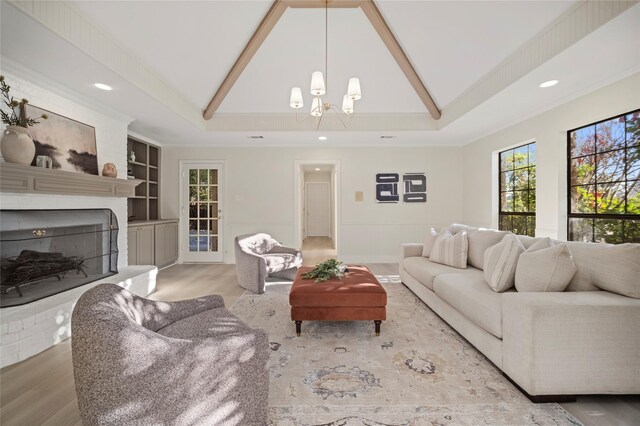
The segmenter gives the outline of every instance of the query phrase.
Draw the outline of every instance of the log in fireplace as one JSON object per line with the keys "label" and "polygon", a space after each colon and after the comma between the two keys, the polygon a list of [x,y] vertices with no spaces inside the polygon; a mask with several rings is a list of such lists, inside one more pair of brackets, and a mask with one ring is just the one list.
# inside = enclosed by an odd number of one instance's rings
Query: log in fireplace
{"label": "log in fireplace", "polygon": [[0,285],[0,307],[6,307],[23,305],[113,275],[117,273],[118,255],[117,239],[118,225],[116,215],[109,209],[88,209],[84,210],[0,210],[0,250],[1,262]]}

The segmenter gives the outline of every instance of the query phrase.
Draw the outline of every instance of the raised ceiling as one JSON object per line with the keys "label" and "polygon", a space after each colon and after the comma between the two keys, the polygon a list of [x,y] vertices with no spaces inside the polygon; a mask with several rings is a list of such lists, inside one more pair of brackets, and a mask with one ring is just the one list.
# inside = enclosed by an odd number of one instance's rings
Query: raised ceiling
{"label": "raised ceiling", "polygon": [[[312,71],[323,68],[323,9],[287,9],[218,109],[218,121],[206,123],[200,115],[271,5],[271,1],[144,1],[75,2],[72,8],[97,31],[131,56],[128,69],[121,69],[73,40],[73,35],[60,31],[37,10],[2,1],[2,54],[7,63],[33,68],[58,84],[134,118],[132,129],[166,144],[317,144],[317,137],[289,121],[288,94],[293,85],[307,86]],[[443,124],[430,122],[426,109],[360,8],[329,10],[329,98],[338,104],[350,76],[360,77],[364,96],[357,106],[362,119],[346,131],[330,126],[333,142],[359,144],[464,144],[493,128],[498,128],[639,70],[640,56],[636,43],[640,36],[640,6],[618,6],[618,11],[561,50],[502,86],[481,87],[484,80],[535,40],[582,6],[582,2],[518,2],[376,1],[379,8],[424,83],[443,112]],[[544,92],[536,87],[545,77],[561,79],[561,85]],[[109,93],[98,93],[89,86],[99,78],[117,89]],[[607,63],[576,68],[570,64],[586,63],[595,53],[607,58]],[[131,78],[127,73],[135,65],[157,80]],[[249,134],[268,134],[260,143],[246,139]],[[397,134],[398,138],[380,142],[380,134]],[[59,62],[58,58],[73,58],[74,68]],[[498,117],[490,110],[508,113]]]}

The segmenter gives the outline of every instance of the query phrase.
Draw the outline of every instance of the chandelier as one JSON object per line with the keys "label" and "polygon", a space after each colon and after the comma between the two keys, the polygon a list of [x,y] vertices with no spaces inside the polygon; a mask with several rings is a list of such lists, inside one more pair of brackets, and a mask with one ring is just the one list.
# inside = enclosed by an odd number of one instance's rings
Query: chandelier
{"label": "chandelier", "polygon": [[347,91],[342,100],[342,108],[339,108],[322,96],[327,94],[328,80],[328,74],[327,70],[328,60],[328,0],[325,0],[325,62],[324,73],[327,77],[326,84],[322,71],[317,71],[313,72],[311,78],[310,93],[313,97],[310,112],[300,120],[298,118],[298,110],[304,107],[304,105],[301,87],[294,87],[291,89],[290,102],[290,107],[296,109],[296,119],[299,124],[305,121],[308,117],[313,116],[316,120],[316,129],[319,128],[324,113],[330,110],[335,112],[343,126],[346,127],[346,123],[343,117],[349,118],[353,116],[355,109],[355,101],[361,99],[361,92],[359,79],[354,77],[349,79]]}

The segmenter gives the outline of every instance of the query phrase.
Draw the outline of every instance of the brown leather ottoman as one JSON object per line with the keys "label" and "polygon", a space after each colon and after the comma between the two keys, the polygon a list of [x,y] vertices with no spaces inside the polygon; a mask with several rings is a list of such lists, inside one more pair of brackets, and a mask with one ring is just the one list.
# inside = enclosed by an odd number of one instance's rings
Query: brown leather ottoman
{"label": "brown leather ottoman", "polygon": [[386,312],[387,296],[386,292],[372,273],[365,266],[348,266],[349,272],[341,279],[332,279],[325,282],[316,283],[312,280],[303,279],[302,274],[310,271],[314,268],[309,266],[300,268],[290,289],[289,300],[291,307],[291,319],[296,323],[296,333],[300,337],[302,321],[344,321],[373,320],[375,324],[375,330],[377,337],[380,333],[380,327],[381,321],[386,320]]}

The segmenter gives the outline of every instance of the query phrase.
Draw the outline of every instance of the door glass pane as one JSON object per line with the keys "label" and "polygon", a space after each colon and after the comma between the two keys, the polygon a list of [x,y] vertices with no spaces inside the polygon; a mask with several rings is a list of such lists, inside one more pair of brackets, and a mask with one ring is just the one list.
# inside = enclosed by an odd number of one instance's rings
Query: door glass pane
{"label": "door glass pane", "polygon": [[192,218],[197,218],[198,213],[198,209],[197,204],[190,204],[189,209],[189,217]]}
{"label": "door glass pane", "polygon": [[189,173],[189,184],[193,185],[197,184],[197,170],[190,170]]}
{"label": "door glass pane", "polygon": [[211,237],[210,240],[210,251],[217,252],[218,250],[218,238],[217,236],[215,237]]}
{"label": "door glass pane", "polygon": [[210,188],[209,186],[210,196],[210,200],[213,201],[218,201],[218,187],[216,186],[211,186]]}
{"label": "door glass pane", "polygon": [[198,200],[201,202],[205,202],[209,201],[209,190],[207,186],[199,186],[198,189]]}
{"label": "door glass pane", "polygon": [[209,183],[212,184],[218,184],[218,170],[214,169],[210,169],[212,170],[209,170],[209,176],[210,180]]}
{"label": "door glass pane", "polygon": [[199,170],[199,175],[200,177],[199,182],[201,185],[205,185],[208,184],[208,172],[206,169],[203,169]]}

